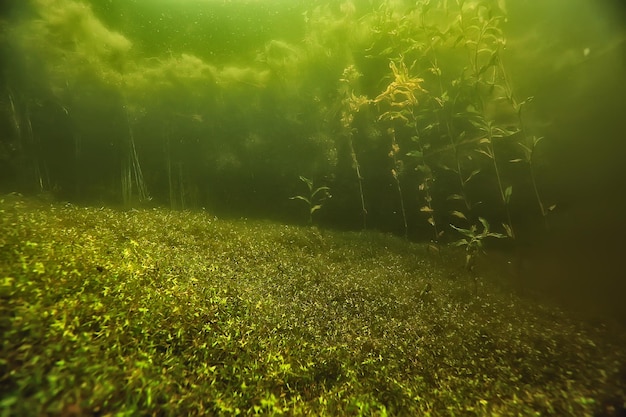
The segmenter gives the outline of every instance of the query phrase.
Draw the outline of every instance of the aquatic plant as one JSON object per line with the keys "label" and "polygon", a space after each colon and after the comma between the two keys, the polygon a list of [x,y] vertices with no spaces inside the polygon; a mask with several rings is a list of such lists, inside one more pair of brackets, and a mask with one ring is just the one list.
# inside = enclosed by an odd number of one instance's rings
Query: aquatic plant
{"label": "aquatic plant", "polygon": [[[510,236],[514,236],[509,207],[513,186],[504,183],[493,142],[498,138],[510,137],[517,132],[517,128],[498,125],[486,115],[486,106],[499,105],[500,80],[499,49],[504,43],[504,36],[500,27],[505,15],[497,5],[486,2],[481,3],[457,2],[456,7],[445,4],[439,6],[429,2],[420,2],[393,25],[383,20],[378,22],[380,31],[386,31],[388,36],[406,39],[378,52],[385,57],[396,53],[400,58],[391,58],[390,68],[392,72],[391,80],[384,92],[372,101],[379,104],[379,121],[386,121],[409,128],[413,133],[403,130],[402,135],[410,135],[414,148],[407,149],[406,156],[413,158],[421,178],[419,188],[425,201],[419,210],[427,214],[427,219],[434,229],[436,242],[444,231],[437,228],[433,200],[434,190],[438,195],[447,194],[447,200],[440,203],[452,217],[468,222],[479,214],[472,212],[479,202],[473,201],[469,185],[471,181],[489,182],[488,173],[493,172],[508,221],[503,225]],[[437,173],[449,172],[458,178],[459,189],[445,192],[433,189]],[[486,170],[484,162],[475,157],[476,152],[488,157],[494,171]],[[400,133],[397,129],[392,140],[396,143],[408,143],[398,137]],[[463,202],[462,207],[457,207],[457,202]]]}
{"label": "aquatic plant", "polygon": [[[386,122],[392,126],[386,130],[391,140],[391,149],[388,154],[394,163],[391,172],[395,182],[399,197],[404,226],[404,236],[408,236],[408,227],[401,185],[399,178],[399,173],[403,167],[403,163],[398,157],[400,149],[396,135],[395,123],[417,129],[416,110],[419,104],[418,96],[426,92],[421,85],[424,80],[411,75],[403,58],[402,57],[397,65],[393,60],[388,64],[393,76],[390,83],[386,86],[385,91],[378,95],[372,102],[379,105],[381,113],[377,120]],[[435,228],[435,237],[437,233],[434,217],[430,214],[429,221]],[[427,203],[431,213],[430,196],[426,195]]]}
{"label": "aquatic plant", "polygon": [[470,272],[473,271],[476,264],[477,257],[482,253],[484,253],[484,240],[489,237],[498,238],[506,238],[506,235],[490,231],[490,226],[487,220],[479,216],[479,221],[482,226],[481,232],[478,225],[474,224],[469,228],[461,228],[454,225],[450,224],[452,228],[462,234],[464,237],[451,244],[454,246],[464,247],[466,252],[465,261],[465,269]]}
{"label": "aquatic plant", "polygon": [[35,131],[33,123],[33,109],[38,107],[36,99],[32,98],[20,93],[19,91],[15,92],[7,85],[8,115],[11,127],[13,131],[13,138],[14,144],[9,147],[16,151],[23,152],[24,160],[19,163],[27,166],[25,172],[28,172],[27,178],[28,188],[38,193],[50,191],[51,185],[49,170],[45,160],[45,153],[42,144],[42,135]]}
{"label": "aquatic plant", "polygon": [[391,173],[395,183],[398,194],[403,223],[404,237],[408,239],[408,226],[406,213],[403,194],[399,175],[403,174],[404,166],[402,160],[398,158],[400,150],[395,134],[395,129],[393,128],[388,129],[388,133],[391,138],[391,143],[390,150],[388,154],[389,157],[392,161]]}
{"label": "aquatic plant", "polygon": [[513,191],[513,185],[504,186],[499,167],[494,146],[494,141],[498,138],[504,138],[510,136],[515,133],[497,126],[491,121],[485,120],[482,116],[478,115],[478,117],[470,120],[473,125],[478,128],[483,135],[479,140],[476,152],[485,156],[492,162],[498,188],[500,200],[504,206],[508,223],[502,223],[509,237],[515,238],[515,235],[512,224],[509,204]]}
{"label": "aquatic plant", "polygon": [[533,136],[527,141],[531,143],[527,144],[521,141],[517,143],[523,151],[523,157],[510,160],[510,162],[515,163],[521,162],[527,164],[534,194],[542,216],[545,228],[549,230],[549,225],[547,217],[556,207],[556,203],[547,207],[540,194],[535,173],[534,162],[533,158],[535,154],[536,148],[539,143],[544,137],[540,137]]}
{"label": "aquatic plant", "polygon": [[528,97],[521,101],[517,99],[510,84],[508,75],[501,58],[498,61],[502,81],[499,85],[516,116],[518,132],[516,143],[522,149],[523,155],[521,158],[514,158],[508,162],[515,163],[522,162],[526,164],[528,168],[528,173],[531,180],[534,195],[542,216],[545,228],[549,230],[548,214],[556,208],[556,204],[547,206],[540,193],[535,172],[535,162],[534,158],[537,145],[545,138],[542,136],[538,137],[529,133],[524,120],[524,109],[534,100],[533,96]]}
{"label": "aquatic plant", "polygon": [[124,144],[124,153],[122,161],[121,176],[121,187],[123,203],[126,208],[132,206],[132,198],[134,194],[133,188],[135,188],[139,202],[143,202],[151,200],[144,178],[137,151],[135,141],[135,137],[129,111],[125,105],[124,108],[128,128],[128,133],[127,140]]}
{"label": "aquatic plant", "polygon": [[[425,77],[429,92],[425,98],[433,116],[424,115],[424,131],[448,140],[448,146],[434,138],[429,139],[431,157],[437,155],[440,162],[438,166],[458,177],[459,189],[449,194],[448,203],[463,202],[463,207],[449,209],[450,215],[466,222],[482,215],[474,210],[481,202],[471,194],[483,184],[496,182],[498,199],[502,205],[506,220],[502,225],[508,237],[516,238],[511,212],[511,204],[516,178],[507,174],[504,155],[509,155],[517,145],[521,146],[526,155],[510,162],[527,162],[530,167],[532,150],[536,144],[528,137],[522,116],[522,108],[533,99],[516,101],[501,55],[507,40],[501,26],[507,20],[506,9],[501,2],[462,2],[457,2],[457,10],[444,5],[445,15],[456,16],[446,25],[436,25],[431,22],[437,19],[437,6],[425,2],[420,9],[420,30],[426,34],[421,41],[411,46],[411,52],[418,56],[430,77]],[[534,191],[544,218],[547,212],[539,195],[534,171],[529,169]],[[450,58],[456,51],[465,52],[465,58],[460,54],[456,59],[467,64],[461,68],[449,66]],[[441,65],[440,61],[448,59],[448,65]],[[474,158],[476,154],[481,155],[487,159]],[[469,188],[470,181],[478,183]],[[494,207],[484,208],[492,213]]]}
{"label": "aquatic plant", "polygon": [[322,208],[324,200],[331,197],[330,188],[326,186],[314,187],[313,181],[303,176],[299,176],[300,180],[306,184],[308,189],[308,196],[298,195],[289,198],[292,200],[300,200],[305,202],[308,206],[308,224],[313,224],[313,213]]}
{"label": "aquatic plant", "polygon": [[340,80],[341,112],[341,117],[340,121],[343,133],[347,140],[353,167],[357,177],[359,187],[359,191],[363,229],[367,229],[367,212],[363,188],[363,179],[360,166],[354,145],[354,137],[356,130],[353,126],[355,115],[360,112],[361,108],[370,103],[366,96],[354,94],[357,88],[358,81],[362,74],[358,71],[354,65],[349,65],[344,70]]}

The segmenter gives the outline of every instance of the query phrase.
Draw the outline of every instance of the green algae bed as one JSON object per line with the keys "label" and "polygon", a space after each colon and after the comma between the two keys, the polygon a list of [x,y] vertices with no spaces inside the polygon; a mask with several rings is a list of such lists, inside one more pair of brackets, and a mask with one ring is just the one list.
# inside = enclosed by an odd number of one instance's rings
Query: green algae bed
{"label": "green algae bed", "polygon": [[273,415],[568,416],[617,416],[622,410],[626,379],[624,335],[616,325],[585,321],[566,312],[518,296],[483,279],[475,293],[474,282],[464,277],[454,255],[435,256],[422,245],[374,232],[338,232],[259,221],[219,219],[205,212],[173,212],[165,209],[117,210],[43,202],[14,195],[0,197],[0,416]]}

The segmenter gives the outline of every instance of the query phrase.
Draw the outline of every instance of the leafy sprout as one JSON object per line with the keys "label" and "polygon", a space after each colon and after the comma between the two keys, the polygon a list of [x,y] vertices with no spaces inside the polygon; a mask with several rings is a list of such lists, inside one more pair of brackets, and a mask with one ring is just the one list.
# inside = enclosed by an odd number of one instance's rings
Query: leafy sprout
{"label": "leafy sprout", "polygon": [[312,224],[313,220],[312,219],[313,213],[322,208],[323,203],[326,199],[331,197],[330,188],[326,186],[314,187],[313,181],[303,176],[299,176],[300,180],[306,184],[308,188],[308,196],[298,195],[289,198],[292,200],[300,200],[305,202],[309,206],[308,223]]}
{"label": "leafy sprout", "polygon": [[490,226],[487,220],[479,216],[479,220],[482,225],[482,231],[478,232],[478,227],[475,223],[468,229],[461,228],[450,224],[451,227],[465,236],[453,243],[453,246],[464,246],[466,251],[465,266],[466,270],[471,271],[474,269],[476,260],[478,256],[481,252],[484,253],[483,240],[488,237],[499,238],[506,238],[507,236],[503,234],[490,231]]}

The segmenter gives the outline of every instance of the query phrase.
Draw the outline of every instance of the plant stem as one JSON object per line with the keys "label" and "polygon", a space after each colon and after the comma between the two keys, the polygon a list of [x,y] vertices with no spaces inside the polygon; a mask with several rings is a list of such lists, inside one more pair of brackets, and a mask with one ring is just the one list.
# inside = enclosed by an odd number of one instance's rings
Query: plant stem
{"label": "plant stem", "polygon": [[351,131],[348,135],[348,139],[352,160],[353,165],[357,176],[359,187],[360,199],[363,224],[363,229],[367,229],[367,211],[365,205],[363,187],[363,179],[360,171],[360,167],[354,147],[352,137]]}
{"label": "plant stem", "polygon": [[150,197],[143,176],[135,144],[134,135],[127,106],[124,106],[128,129],[128,141],[125,150],[126,162],[122,164],[122,191],[124,204],[129,206],[132,196],[132,186],[133,180],[137,187],[139,200],[142,202],[150,199]]}
{"label": "plant stem", "polygon": [[488,146],[490,157],[492,161],[497,181],[499,194],[501,198],[501,201],[504,207],[506,216],[507,216],[508,225],[510,229],[510,237],[515,239],[515,234],[512,223],[508,199],[507,198],[503,186],[501,178],[500,170],[498,165],[495,151],[494,142],[495,137],[493,133],[493,126],[491,122],[487,121],[486,124],[486,130],[488,141]]}
{"label": "plant stem", "polygon": [[392,175],[395,181],[399,197],[404,229],[404,235],[405,239],[408,239],[408,226],[402,191],[398,173],[399,163],[396,156],[399,151],[399,147],[397,143],[395,133],[395,129],[391,128],[389,130],[391,134],[391,150],[389,154],[392,159],[393,163]]}
{"label": "plant stem", "polygon": [[[516,99],[513,93],[502,59],[499,59],[500,72],[501,72],[504,82],[505,92],[508,100],[513,108],[517,113],[518,122],[521,135],[521,140],[524,148],[528,148],[526,145],[529,141],[523,116],[523,109],[525,105],[531,99],[526,99],[520,104]],[[533,159],[536,143],[533,138],[533,143],[530,147],[530,155],[527,156],[527,160],[529,169],[529,173],[531,180],[535,197],[541,213],[546,230],[550,230],[546,209],[538,189],[535,173]]]}

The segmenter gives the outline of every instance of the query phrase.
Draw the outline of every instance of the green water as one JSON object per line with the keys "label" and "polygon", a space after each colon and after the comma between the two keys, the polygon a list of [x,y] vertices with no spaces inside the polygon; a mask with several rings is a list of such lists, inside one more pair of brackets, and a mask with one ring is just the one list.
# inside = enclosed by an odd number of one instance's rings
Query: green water
{"label": "green water", "polygon": [[[266,216],[292,221],[307,217],[289,197],[301,193],[300,174],[332,189],[333,196],[317,214],[321,222],[347,228],[373,227],[419,237],[439,222],[434,238],[456,218],[460,227],[484,217],[513,229],[544,223],[550,207],[569,204],[578,197],[579,184],[590,189],[601,183],[604,193],[616,185],[610,171],[616,164],[615,147],[624,147],[612,138],[622,86],[624,36],[620,29],[619,10],[604,5],[491,1],[273,2],[268,1],[102,2],[35,0],[5,5],[3,25],[3,185],[7,191],[49,192],[62,199],[128,207],[145,204],[183,208],[209,207],[224,213]],[[589,172],[581,175],[579,164],[592,164]],[[593,142],[579,132],[603,137]]]}

